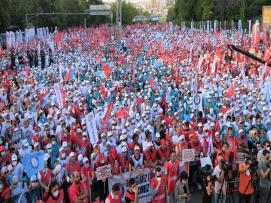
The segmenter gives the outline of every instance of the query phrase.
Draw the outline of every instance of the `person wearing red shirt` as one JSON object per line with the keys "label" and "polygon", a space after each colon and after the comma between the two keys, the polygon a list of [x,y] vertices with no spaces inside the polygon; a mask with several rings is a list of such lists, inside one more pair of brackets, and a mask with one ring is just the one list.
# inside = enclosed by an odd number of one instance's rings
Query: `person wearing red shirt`
{"label": "person wearing red shirt", "polygon": [[134,178],[131,178],[128,183],[128,190],[126,191],[125,198],[125,203],[138,203],[138,186],[137,188],[136,182]]}
{"label": "person wearing red shirt", "polygon": [[79,143],[78,144],[80,149],[83,156],[90,157],[91,148],[91,144],[87,136],[87,133],[86,132],[82,132],[84,133],[81,135],[83,135],[82,139],[79,139]]}
{"label": "person wearing red shirt", "polygon": [[145,150],[143,154],[144,154],[144,164],[146,168],[148,168],[152,169],[156,167],[158,163],[157,155],[157,151],[154,148],[152,142],[149,142],[148,144],[148,148]]}
{"label": "person wearing red shirt", "polygon": [[227,155],[229,156],[228,160],[231,164],[232,163],[236,161],[236,154],[238,146],[237,140],[235,136],[233,135],[233,131],[231,127],[228,127],[228,131],[226,136],[225,137],[226,142],[229,144],[229,149],[227,153],[228,153]]}
{"label": "person wearing red shirt", "polygon": [[68,171],[68,175],[69,177],[71,173],[72,174],[75,170],[76,171],[80,172],[80,165],[76,158],[76,154],[74,152],[70,152],[69,157],[69,161],[66,165],[67,173]]}
{"label": "person wearing red shirt", "polygon": [[217,152],[217,151],[222,149],[223,143],[223,142],[220,138],[220,133],[218,132],[216,132],[215,135],[213,142],[213,144],[215,152]]}
{"label": "person wearing red shirt", "polygon": [[50,197],[49,198],[46,202],[47,203],[63,203],[64,201],[64,193],[62,189],[60,190],[58,185],[56,181],[52,181],[49,187],[49,193]]}
{"label": "person wearing red shirt", "polygon": [[159,167],[158,166],[155,170],[155,177],[152,178],[150,182],[151,191],[152,199],[152,203],[166,203],[166,187],[167,181],[165,176],[163,175],[162,174],[162,169]]}
{"label": "person wearing red shirt", "polygon": [[182,134],[179,138],[179,143],[176,144],[175,150],[176,152],[177,158],[180,162],[181,163],[180,165],[187,173],[189,170],[189,162],[182,162],[182,156],[183,150],[188,149],[188,144],[185,140],[185,136],[183,135]]}
{"label": "person wearing red shirt", "polygon": [[124,147],[123,145],[121,154],[118,155],[119,171],[120,174],[128,172],[131,172],[131,161],[129,157],[128,156],[128,151],[125,145]]}
{"label": "person wearing red shirt", "polygon": [[185,140],[188,141],[189,141],[189,135],[193,134],[194,132],[194,130],[190,129],[189,124],[189,122],[184,122],[183,125],[179,130],[179,134],[183,135],[185,136]]}
{"label": "person wearing red shirt", "polygon": [[167,145],[166,146],[166,141],[163,139],[162,138],[160,142],[160,146],[157,150],[158,158],[159,161],[158,162],[159,165],[163,166],[168,159],[170,155],[170,151]]}
{"label": "person wearing red shirt", "polygon": [[70,202],[75,203],[87,203],[88,201],[88,195],[86,189],[86,187],[82,181],[80,181],[80,173],[77,171],[76,170],[73,174],[73,182],[68,191]]}
{"label": "person wearing red shirt", "polygon": [[169,150],[170,149],[174,149],[175,147],[175,145],[173,144],[171,135],[167,134],[165,137],[166,144]]}
{"label": "person wearing red shirt", "polygon": [[178,180],[180,171],[179,165],[180,165],[179,161],[177,159],[176,152],[174,151],[172,151],[170,155],[170,160],[166,162],[164,168],[165,166],[165,173],[167,181],[167,202],[175,202],[175,198],[174,194],[177,180]]}
{"label": "person wearing red shirt", "polygon": [[94,171],[92,167],[89,162],[89,159],[86,157],[84,157],[83,160],[83,166],[81,168],[81,173],[82,181],[84,181],[84,182],[87,187],[88,197],[91,197],[91,191],[92,183],[94,179],[95,173],[94,175]]}
{"label": "person wearing red shirt", "polygon": [[139,146],[142,152],[142,147],[140,143],[138,143],[139,137],[135,132],[132,137],[132,141],[129,145],[129,149],[130,151],[134,151],[134,148],[135,146]]}
{"label": "person wearing red shirt", "polygon": [[115,183],[112,187],[112,191],[111,192],[107,197],[105,201],[105,203],[121,203],[122,199],[122,192],[118,184],[119,183]]}
{"label": "person wearing red shirt", "polygon": [[46,201],[49,197],[49,186],[51,182],[52,171],[48,167],[49,164],[48,163],[50,156],[50,155],[46,153],[44,156],[44,160],[45,164],[44,165],[44,169],[40,170],[38,174],[38,177],[39,183],[43,189],[44,191],[43,196],[43,200]]}
{"label": "person wearing red shirt", "polygon": [[254,190],[253,186],[251,182],[252,176],[250,170],[250,166],[252,162],[253,161],[249,158],[246,158],[245,162],[239,164],[239,166],[238,170],[240,174],[239,191],[240,196],[239,203],[245,203],[250,202],[251,197],[254,192]]}
{"label": "person wearing red shirt", "polygon": [[0,198],[1,202],[9,201],[7,200],[10,198],[11,192],[10,185],[9,187],[8,181],[5,176],[1,176],[0,181]]}
{"label": "person wearing red shirt", "polygon": [[61,138],[61,142],[63,143],[64,142],[70,143],[71,139],[70,138],[70,127],[68,126],[63,129],[63,134]]}

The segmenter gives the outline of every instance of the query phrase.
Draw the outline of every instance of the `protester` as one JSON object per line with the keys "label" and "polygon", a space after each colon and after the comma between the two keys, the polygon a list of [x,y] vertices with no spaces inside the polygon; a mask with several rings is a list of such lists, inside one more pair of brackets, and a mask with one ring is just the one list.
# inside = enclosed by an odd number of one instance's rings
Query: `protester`
{"label": "protester", "polygon": [[128,190],[126,191],[125,198],[125,202],[128,203],[138,203],[138,188],[136,184],[135,179],[131,178],[130,180],[129,178],[128,185]]}
{"label": "protester", "polygon": [[49,189],[49,193],[50,197],[49,198],[46,202],[47,203],[60,203],[64,202],[64,193],[62,189],[59,189],[58,183],[56,181],[52,181],[50,184]]}
{"label": "protester", "polygon": [[[270,182],[267,177],[266,159],[263,154],[268,149],[271,136],[270,113],[270,68],[227,48],[229,44],[239,45],[246,51],[253,47],[257,56],[262,56],[263,61],[270,61],[270,48],[267,37],[263,34],[257,39],[240,30],[189,29],[170,24],[135,24],[121,27],[120,41],[114,39],[112,27],[102,25],[83,29],[79,27],[49,33],[26,29],[25,39],[13,47],[17,38],[8,35],[9,46],[0,57],[0,163],[1,177],[5,177],[5,195],[16,191],[18,186],[24,184],[27,203],[53,197],[49,187],[53,181],[57,182],[53,192],[57,193],[57,187],[63,189],[65,201],[70,202],[77,198],[81,201],[99,201],[120,202],[117,186],[111,191],[113,177],[119,178],[125,196],[127,187],[126,183],[132,177],[144,180],[155,172],[155,176],[151,181],[152,195],[138,195],[138,202],[145,201],[145,197],[154,202],[164,201],[162,190],[166,189],[168,202],[174,202],[176,185],[181,172],[187,172],[189,189],[192,201],[194,192],[201,189],[202,177],[202,162],[210,158],[217,179],[214,184],[214,192],[211,183],[203,189],[207,200],[213,192],[217,198],[220,188],[223,184],[222,201],[226,198],[226,182],[222,184],[225,176],[239,182],[246,178],[248,172],[244,173],[244,159],[238,153],[244,153],[254,157],[258,155],[259,168],[262,173],[260,179],[260,196],[264,198]],[[100,178],[97,172],[102,167],[111,169],[112,177]],[[224,174],[221,163],[222,159],[228,163],[231,176]],[[159,176],[166,177],[165,188],[158,184]],[[186,161],[189,150],[194,150],[193,161]],[[156,171],[159,166],[165,175]],[[37,162],[41,167],[35,169]],[[240,170],[240,179],[236,174]],[[244,192],[241,185],[239,192]]]}
{"label": "protester", "polygon": [[252,181],[251,166],[252,162],[250,158],[246,158],[245,162],[244,163],[240,163],[239,166],[240,179],[239,190],[240,195],[239,200],[240,203],[244,202],[250,202],[251,198],[251,196],[254,192],[254,187],[253,189]]}
{"label": "protester", "polygon": [[165,203],[166,201],[166,185],[167,183],[166,176],[162,174],[162,169],[160,167],[156,167],[155,172],[155,177],[153,178],[152,179],[150,183],[151,189],[152,202],[155,203]]}
{"label": "protester", "polygon": [[188,175],[184,170],[182,173],[181,171],[180,177],[176,184],[175,190],[175,194],[176,202],[179,203],[183,203],[190,202],[190,196],[188,184]]}

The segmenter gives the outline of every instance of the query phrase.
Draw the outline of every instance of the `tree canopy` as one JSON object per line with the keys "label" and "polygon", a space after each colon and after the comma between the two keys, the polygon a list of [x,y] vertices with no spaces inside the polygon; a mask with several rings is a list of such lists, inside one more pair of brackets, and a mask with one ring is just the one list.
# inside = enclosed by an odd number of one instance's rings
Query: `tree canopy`
{"label": "tree canopy", "polygon": [[254,19],[260,16],[262,11],[262,6],[270,4],[270,0],[176,0],[174,6],[168,10],[168,19],[176,23],[180,23],[182,21],[188,21],[195,20],[193,21],[210,20],[214,19],[219,20],[233,20],[244,19],[242,20],[250,19]]}
{"label": "tree canopy", "polygon": [[[0,33],[7,30],[16,29],[20,29],[25,28],[26,24],[26,14],[29,13],[85,13],[91,4],[101,4],[101,0],[0,0]],[[32,24],[36,27],[46,26],[51,27],[57,26],[63,28],[73,26],[84,25],[84,19],[86,18],[88,26],[89,24],[110,23],[110,17],[101,16],[79,15],[75,15],[61,16],[57,15],[49,16],[44,16],[28,16],[28,22]],[[132,22],[132,20],[139,12],[131,3],[127,3],[123,0],[122,7],[122,14],[123,24],[128,24]]]}

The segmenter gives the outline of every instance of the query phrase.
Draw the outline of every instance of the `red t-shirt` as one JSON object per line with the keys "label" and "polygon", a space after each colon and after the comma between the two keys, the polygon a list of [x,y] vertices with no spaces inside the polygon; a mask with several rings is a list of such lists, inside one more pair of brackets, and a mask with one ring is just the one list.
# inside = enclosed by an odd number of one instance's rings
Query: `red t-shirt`
{"label": "red t-shirt", "polygon": [[79,197],[83,194],[86,188],[84,183],[83,182],[79,182],[77,185],[74,181],[73,183],[69,189],[68,191],[70,202],[76,202]]}
{"label": "red t-shirt", "polygon": [[48,199],[46,203],[64,203],[64,194],[63,190],[60,190],[59,196],[57,200],[56,200],[51,197]]}

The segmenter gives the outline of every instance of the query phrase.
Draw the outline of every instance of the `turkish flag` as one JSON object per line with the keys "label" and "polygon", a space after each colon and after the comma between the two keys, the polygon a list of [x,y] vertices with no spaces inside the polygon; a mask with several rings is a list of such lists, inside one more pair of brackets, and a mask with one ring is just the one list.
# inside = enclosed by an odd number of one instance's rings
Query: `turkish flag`
{"label": "turkish flag", "polygon": [[220,109],[220,111],[223,115],[227,113],[227,112],[231,110],[231,108],[223,107]]}
{"label": "turkish flag", "polygon": [[235,88],[234,83],[230,83],[232,84],[230,85],[228,91],[226,95],[227,98],[230,98],[234,96],[235,94]]}
{"label": "turkish flag", "polygon": [[103,82],[100,87],[100,94],[103,96],[107,95],[106,94],[105,86]]}
{"label": "turkish flag", "polygon": [[121,55],[117,58],[119,59],[117,60],[119,64],[123,63],[124,59],[124,57],[125,56]]}
{"label": "turkish flag", "polygon": [[150,77],[149,81],[151,89],[153,89],[154,85],[154,82],[152,77]]}
{"label": "turkish flag", "polygon": [[71,77],[70,70],[69,68],[66,73],[64,81],[65,79],[66,83],[68,81],[70,81],[70,75]]}
{"label": "turkish flag", "polygon": [[108,65],[104,64],[106,65],[102,65],[104,66],[102,67],[104,72],[107,77],[109,77],[110,76],[112,72]]}
{"label": "turkish flag", "polygon": [[116,113],[116,117],[119,118],[127,118],[129,115],[129,111],[130,107],[125,107],[127,108],[124,108],[120,110],[117,112]]}

